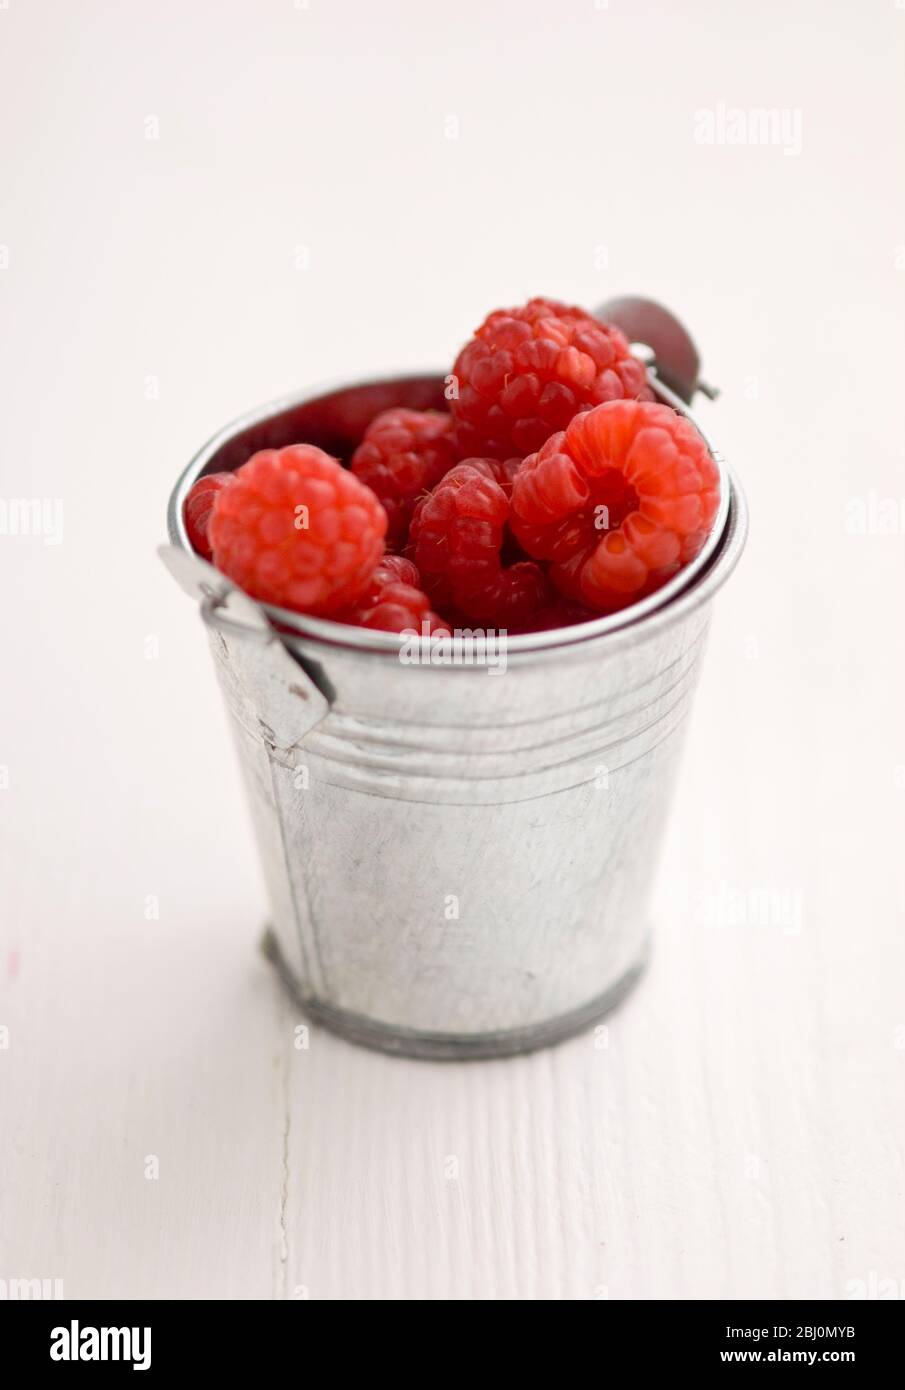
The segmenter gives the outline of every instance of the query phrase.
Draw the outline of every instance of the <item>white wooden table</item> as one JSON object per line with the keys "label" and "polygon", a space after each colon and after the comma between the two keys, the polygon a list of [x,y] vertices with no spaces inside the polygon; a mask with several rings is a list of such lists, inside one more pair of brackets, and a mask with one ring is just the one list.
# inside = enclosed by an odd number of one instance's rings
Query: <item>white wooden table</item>
{"label": "white wooden table", "polygon": [[[0,104],[5,212],[0,220],[4,498],[63,499],[63,538],[0,536],[4,673],[0,734],[3,918],[0,930],[0,1281],[61,1278],[66,1295],[382,1299],[905,1296],[905,877],[903,350],[905,199],[892,179],[901,115],[902,10],[774,1],[755,10],[527,4],[448,10],[405,3],[278,5],[26,6],[0,10]],[[154,558],[170,483],[194,447],[238,410],[310,380],[446,359],[488,308],[541,291],[594,304],[618,291],[644,291],[670,302],[692,323],[723,396],[705,418],[747,487],[752,510],[750,549],[719,604],[657,894],[657,943],[650,974],[606,1030],[518,1061],[447,1066],[384,1059],[312,1030],[308,1050],[294,1047],[298,1016],[255,951],[266,910],[231,749],[197,617]],[[719,103],[800,113],[800,148],[697,143],[695,113]]]}

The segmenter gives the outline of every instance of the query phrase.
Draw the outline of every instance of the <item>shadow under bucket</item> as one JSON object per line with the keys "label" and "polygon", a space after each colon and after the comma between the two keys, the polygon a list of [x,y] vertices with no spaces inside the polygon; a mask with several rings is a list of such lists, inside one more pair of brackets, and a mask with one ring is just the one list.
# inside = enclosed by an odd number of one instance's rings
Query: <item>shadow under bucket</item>
{"label": "shadow under bucket", "polygon": [[[403,639],[253,605],[189,552],[181,503],[201,474],[239,466],[256,450],[305,440],[347,459],[374,414],[393,405],[443,408],[443,383],[440,377],[405,377],[296,396],[244,418],[215,437],[183,474],[170,501],[170,568],[199,597],[236,740],[270,897],[272,922],[264,947],[307,1015],[352,1040],[393,1053],[447,1060],[507,1055],[555,1042],[598,1020],[626,993],[643,969],[648,937],[648,901],[714,596],[739,559],[747,531],[744,499],[734,479],[724,473],[724,503],[712,543],[697,561],[645,604],[582,626],[509,638],[495,663],[470,664],[467,640],[453,645],[451,664],[433,665],[401,657]],[[673,394],[657,385],[663,400],[689,414]],[[263,613],[294,627],[276,633]]]}

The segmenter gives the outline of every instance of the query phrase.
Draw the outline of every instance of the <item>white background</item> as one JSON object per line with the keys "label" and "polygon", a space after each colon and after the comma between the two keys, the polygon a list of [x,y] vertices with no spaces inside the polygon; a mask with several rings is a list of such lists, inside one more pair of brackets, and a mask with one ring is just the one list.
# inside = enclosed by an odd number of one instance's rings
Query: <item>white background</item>
{"label": "white background", "polygon": [[[890,0],[595,5],[593,0],[462,2],[234,0],[108,4],[13,0],[0,6],[2,496],[64,499],[63,543],[0,535],[2,626],[0,1026],[0,1278],[62,1278],[67,1295],[365,1298],[827,1297],[905,1289],[905,944],[903,310],[905,211],[901,177],[905,11]],[[693,328],[722,399],[700,413],[749,491],[753,536],[717,610],[658,891],[656,952],[649,977],[612,1020],[604,1050],[589,1036],[519,1061],[445,1067],[384,1059],[315,1031],[307,1052],[292,1048],[296,1016],[255,951],[266,909],[231,747],[197,615],[155,558],[171,483],[197,445],[242,409],[319,379],[446,363],[488,309],[544,293],[593,306],[615,292],[646,292],[672,305]],[[802,149],[697,144],[694,112],[718,104],[800,111]],[[895,500],[892,533],[851,534],[871,496]],[[773,909],[732,924],[731,903],[767,893]]]}

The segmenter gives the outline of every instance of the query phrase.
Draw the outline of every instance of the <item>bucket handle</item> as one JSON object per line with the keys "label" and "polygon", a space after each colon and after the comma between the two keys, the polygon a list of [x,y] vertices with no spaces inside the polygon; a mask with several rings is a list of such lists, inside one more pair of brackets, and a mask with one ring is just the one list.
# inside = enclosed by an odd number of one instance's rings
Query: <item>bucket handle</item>
{"label": "bucket handle", "polygon": [[700,356],[696,345],[682,322],[671,311],[656,301],[636,296],[628,296],[608,300],[594,311],[594,317],[617,326],[628,337],[634,352],[644,346],[652,358],[648,365],[653,367],[658,378],[687,405],[691,404],[695,392],[700,392],[714,400],[719,391],[700,379]]}
{"label": "bucket handle", "polygon": [[[161,559],[184,592],[200,601],[200,614],[206,626],[220,633],[231,650],[230,666],[240,681],[251,706],[263,715],[269,729],[276,731],[285,723],[284,737],[290,744],[319,724],[329,711],[335,693],[313,667],[284,643],[259,604],[227,580],[219,571],[195,554],[174,545],[163,545],[157,548]],[[300,727],[298,699],[291,702],[291,718],[283,719],[286,702],[276,697],[279,690],[288,690],[294,697],[303,696],[305,712]],[[254,662],[244,658],[245,646],[249,641],[256,647]]]}

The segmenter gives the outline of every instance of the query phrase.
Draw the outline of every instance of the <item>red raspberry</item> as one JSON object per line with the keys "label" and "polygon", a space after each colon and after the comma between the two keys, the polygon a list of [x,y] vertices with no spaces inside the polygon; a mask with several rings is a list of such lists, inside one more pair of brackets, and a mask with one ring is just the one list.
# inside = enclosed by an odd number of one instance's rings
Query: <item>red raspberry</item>
{"label": "red raspberry", "polygon": [[189,540],[194,550],[203,558],[210,561],[212,556],[208,533],[209,524],[216,496],[223,487],[233,482],[235,474],[229,472],[220,472],[200,477],[192,487],[184,503],[183,516]]}
{"label": "red raspberry", "polygon": [[514,627],[527,621],[547,600],[550,591],[538,565],[526,560],[504,568],[501,555],[510,508],[505,492],[493,476],[493,466],[485,459],[470,459],[455,466],[417,506],[410,527],[410,544],[427,592],[439,607],[455,612],[471,622],[490,627]]}
{"label": "red raspberry", "polygon": [[386,587],[393,584],[401,584],[416,588],[420,587],[420,577],[416,565],[408,558],[394,554],[385,554],[379,563],[360,601],[359,606],[377,602]]}
{"label": "red raspberry", "polygon": [[456,420],[460,452],[503,458],[516,454],[522,457],[540,448],[549,435],[566,428],[575,414],[609,400],[625,398],[652,399],[644,365],[630,354],[627,339],[617,327],[601,323],[580,309],[537,297],[522,308],[493,311],[458,355],[452,374],[458,379],[458,398],[449,402]]}
{"label": "red raspberry", "polygon": [[404,546],[412,513],[418,498],[433,487],[456,461],[453,438],[453,421],[450,415],[432,411],[418,411],[400,407],[383,411],[372,420],[351,460],[351,467],[356,476],[373,490],[386,510],[388,518],[387,545]]}
{"label": "red raspberry", "polygon": [[511,499],[514,479],[521,466],[522,460],[520,456],[507,459],[500,459],[489,457],[477,460],[469,460],[473,462],[480,462],[489,468],[495,481],[499,484],[508,499]]}
{"label": "red raspberry", "polygon": [[713,523],[719,500],[719,473],[705,441],[688,420],[664,404],[617,400],[576,416],[566,431],[552,436],[538,453],[525,459],[514,482],[511,523],[514,534],[529,554],[552,561],[550,577],[564,596],[602,610],[620,608],[660,586],[699,551]]}
{"label": "red raspberry", "polygon": [[420,578],[417,568],[411,561],[399,556],[385,556],[377,567],[365,592],[354,607],[336,616],[339,621],[374,629],[399,633],[414,629],[419,636],[423,634],[425,621],[429,633],[450,631],[439,615],[430,610],[430,601],[420,587]]}
{"label": "red raspberry", "polygon": [[575,625],[600,617],[599,613],[584,606],[559,597],[554,599],[520,627],[512,635],[532,633]]}
{"label": "red raspberry", "polygon": [[363,593],[383,553],[386,515],[374,493],[337,462],[315,446],[301,444],[257,453],[235,472],[233,485],[218,491],[209,530],[216,565],[248,594],[269,603],[302,612],[329,615],[353,603]]}

